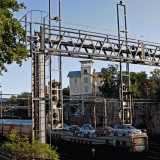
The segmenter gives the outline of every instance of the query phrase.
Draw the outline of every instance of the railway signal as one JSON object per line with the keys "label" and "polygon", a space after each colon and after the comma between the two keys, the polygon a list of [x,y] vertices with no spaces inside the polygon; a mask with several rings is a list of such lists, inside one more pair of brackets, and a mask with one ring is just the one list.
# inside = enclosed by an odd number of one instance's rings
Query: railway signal
{"label": "railway signal", "polygon": [[52,129],[62,129],[63,124],[62,119],[63,119],[62,104],[62,98],[61,98],[62,96],[61,83],[58,82],[54,80],[53,82],[52,80],[52,97],[51,95],[52,100],[52,104],[51,115],[52,115],[51,120]]}
{"label": "railway signal", "polygon": [[58,128],[57,127],[59,123],[59,110],[57,109],[53,109],[52,114],[52,129]]}
{"label": "railway signal", "polygon": [[56,102],[58,98],[58,82],[54,81],[52,83],[52,101],[56,103]]}

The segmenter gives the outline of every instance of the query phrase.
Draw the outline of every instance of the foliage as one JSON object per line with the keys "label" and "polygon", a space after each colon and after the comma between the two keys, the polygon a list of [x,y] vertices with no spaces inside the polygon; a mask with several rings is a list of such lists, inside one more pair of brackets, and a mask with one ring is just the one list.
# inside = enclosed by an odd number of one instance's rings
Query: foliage
{"label": "foliage", "polygon": [[22,64],[22,60],[26,60],[26,59],[28,56],[28,54],[24,44],[23,43],[25,40],[25,32],[20,23],[17,19],[13,17],[13,12],[17,12],[21,9],[25,9],[24,3],[18,3],[17,0],[0,0],[0,47],[0,74],[2,74],[2,71],[7,71],[7,69],[5,66],[5,64],[12,64],[14,61],[21,66]]}
{"label": "foliage", "polygon": [[101,70],[101,74],[98,75],[98,77],[102,79],[101,82],[101,86],[99,86],[99,91],[103,93],[107,98],[118,98],[119,92],[120,78],[118,70],[118,65],[110,65],[109,63],[108,68],[102,68]]}
{"label": "foliage", "polygon": [[5,103],[8,104],[20,106],[28,106],[29,101],[28,98],[31,98],[31,93],[27,92],[24,92],[19,95],[17,96],[12,95],[11,98]]}
{"label": "foliage", "polygon": [[[156,69],[151,72],[151,75],[148,79],[148,76],[145,71],[137,72],[130,72],[130,90],[132,93],[132,98],[139,99],[160,99],[160,70]],[[108,68],[102,68],[101,70],[101,74],[97,75],[102,79],[101,82],[101,86],[99,86],[99,91],[103,93],[103,95],[107,97],[108,98],[118,98],[119,92],[120,78],[120,74],[118,71],[118,65],[108,65]],[[122,75],[123,74],[126,72],[122,71]],[[123,79],[123,81],[126,81],[126,79]]]}
{"label": "foliage", "polygon": [[[152,76],[148,78],[146,73],[143,71],[141,72],[137,72],[139,73],[132,72],[130,73],[131,91],[133,92],[132,97],[135,98],[139,98],[144,99],[142,98],[155,99],[156,97],[156,88],[158,87],[158,83],[157,83],[158,81],[153,80],[155,79],[155,75],[152,74]],[[158,80],[158,76],[157,74],[157,78]],[[155,73],[155,71],[152,72]]]}
{"label": "foliage", "polygon": [[156,69],[153,71],[149,73],[153,76],[149,77],[150,80],[154,82],[158,85],[160,84],[160,70],[158,69]]}
{"label": "foliage", "polygon": [[63,95],[70,95],[70,90],[69,85],[67,88],[63,88]]}
{"label": "foliage", "polygon": [[147,94],[148,96],[148,88],[149,88],[147,84],[148,83],[147,74],[143,71],[141,72],[136,72],[138,73],[132,72],[130,74],[130,88],[133,93],[132,96],[134,98],[142,98],[146,97]]}
{"label": "foliage", "polygon": [[58,160],[59,158],[59,156],[56,150],[57,149],[52,146],[52,148],[49,144],[43,143],[42,143],[38,140],[33,139],[31,143],[27,137],[21,137],[16,135],[17,131],[16,130],[12,130],[11,133],[6,135],[8,141],[4,142],[4,144],[2,144],[1,148],[0,148],[2,152],[8,155],[14,160],[20,159],[24,159],[29,160],[35,158],[41,158],[46,159],[46,158],[54,160]]}

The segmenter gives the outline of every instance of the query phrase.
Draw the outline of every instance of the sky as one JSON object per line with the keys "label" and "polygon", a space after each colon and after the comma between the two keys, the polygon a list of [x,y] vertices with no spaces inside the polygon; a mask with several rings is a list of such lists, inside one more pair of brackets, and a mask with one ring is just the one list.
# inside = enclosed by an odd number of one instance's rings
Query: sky
{"label": "sky", "polygon": [[[118,0],[61,0],[61,21],[62,27],[68,27],[77,29],[81,28],[85,30],[91,31],[104,32],[107,34],[117,35],[117,6]],[[159,19],[160,9],[159,11],[160,4],[160,0],[123,0],[122,2],[126,5],[127,19],[127,26],[128,36],[137,39],[141,37],[145,40],[160,43],[160,23]],[[8,72],[3,72],[3,76],[0,76],[0,81],[2,94],[20,94],[23,92],[31,92],[31,61],[29,58],[28,62],[24,61],[21,67],[14,63],[10,65],[6,65]],[[67,76],[70,71],[80,71],[81,66],[79,61],[83,59],[66,58],[62,58],[62,88],[69,86],[69,79]],[[33,10],[37,10],[49,12],[49,0],[18,0],[18,2],[24,2],[27,9],[20,11],[14,15],[18,20],[25,15],[28,11]],[[130,72],[139,72],[144,71],[148,74],[155,69],[155,67],[139,65],[130,65]],[[107,67],[111,62],[98,61],[94,61],[94,67],[98,73],[102,68]],[[51,0],[52,4],[51,9],[52,7],[51,13],[53,17],[58,16],[58,0]],[[38,16],[33,14],[35,21]],[[122,26],[119,26],[123,28],[123,24],[119,24]],[[125,69],[125,65],[123,65],[123,69]]]}

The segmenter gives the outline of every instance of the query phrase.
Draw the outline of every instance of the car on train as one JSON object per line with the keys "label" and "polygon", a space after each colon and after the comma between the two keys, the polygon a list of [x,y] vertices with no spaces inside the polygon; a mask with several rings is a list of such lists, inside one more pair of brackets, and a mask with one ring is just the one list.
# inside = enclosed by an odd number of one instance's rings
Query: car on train
{"label": "car on train", "polygon": [[83,124],[82,127],[81,127],[79,132],[85,134],[94,134],[95,132],[94,126],[93,128],[90,124]]}
{"label": "car on train", "polygon": [[101,127],[97,127],[95,130],[95,134],[99,135],[97,136],[102,135],[107,135],[105,134],[110,135],[112,133],[114,133],[114,129],[112,127],[108,126],[99,126]]}
{"label": "car on train", "polygon": [[11,133],[12,130],[16,130],[17,131],[17,135],[22,136],[26,136],[30,138],[32,137],[32,120],[16,119],[0,119],[0,134],[7,134]]}
{"label": "car on train", "polygon": [[129,133],[134,134],[139,134],[143,132],[139,129],[134,128],[136,127],[130,126],[118,125],[114,127],[114,135],[117,136],[119,135],[117,134],[131,134]]}
{"label": "car on train", "polygon": [[74,133],[76,135],[79,133],[80,129],[81,128],[77,125],[72,125],[70,126],[69,127],[69,131]]}

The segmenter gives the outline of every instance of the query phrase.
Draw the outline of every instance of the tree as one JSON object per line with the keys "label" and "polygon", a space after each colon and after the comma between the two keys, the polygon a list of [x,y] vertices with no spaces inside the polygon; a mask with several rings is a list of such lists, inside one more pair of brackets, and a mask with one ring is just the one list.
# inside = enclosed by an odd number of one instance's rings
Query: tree
{"label": "tree", "polygon": [[154,71],[150,72],[151,76],[148,78],[153,81],[158,85],[160,84],[160,70],[158,69],[154,69]]}
{"label": "tree", "polygon": [[63,88],[63,95],[70,95],[70,91],[69,86],[67,88]]}
{"label": "tree", "polygon": [[7,141],[4,142],[0,148],[1,151],[9,156],[14,160],[19,159],[24,159],[29,160],[35,158],[47,159],[58,160],[59,158],[59,156],[56,150],[58,150],[54,147],[49,145],[50,144],[42,143],[38,140],[34,139],[30,142],[29,138],[25,137],[21,137],[16,135],[17,131],[16,130],[12,130],[10,134],[6,134]]}
{"label": "tree", "polygon": [[18,3],[17,0],[0,0],[0,73],[2,76],[2,71],[7,71],[7,69],[5,66],[5,64],[12,64],[14,61],[21,66],[22,65],[22,61],[25,60],[29,56],[25,46],[23,43],[25,40],[25,32],[20,23],[17,19],[13,17],[13,13],[16,12],[17,12],[21,9],[25,9],[24,3]]}
{"label": "tree", "polygon": [[139,81],[137,77],[137,73],[133,72],[130,72],[130,88],[133,93],[132,92],[132,97],[138,99],[136,98],[140,98],[141,97],[141,93],[139,89],[140,82]]}
{"label": "tree", "polygon": [[103,85],[99,86],[99,91],[103,93],[107,98],[118,98],[119,92],[120,78],[118,70],[118,65],[110,65],[109,63],[108,68],[102,68],[101,70],[101,74],[98,75],[98,77],[102,79],[101,82],[101,83]]}
{"label": "tree", "polygon": [[142,72],[134,73],[136,72],[131,72],[130,75],[130,87],[132,92],[133,92],[132,96],[134,97],[132,98],[144,98],[149,97],[149,83],[146,72],[144,71],[140,71]]}
{"label": "tree", "polygon": [[29,100],[28,98],[31,98],[31,93],[27,92],[22,92],[20,95],[16,96],[12,95],[10,99],[5,103],[8,104],[12,104],[13,105],[14,104],[18,106],[28,106]]}

